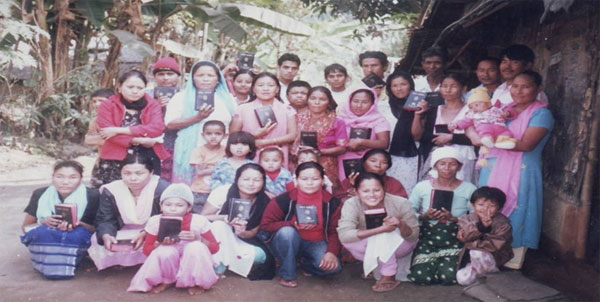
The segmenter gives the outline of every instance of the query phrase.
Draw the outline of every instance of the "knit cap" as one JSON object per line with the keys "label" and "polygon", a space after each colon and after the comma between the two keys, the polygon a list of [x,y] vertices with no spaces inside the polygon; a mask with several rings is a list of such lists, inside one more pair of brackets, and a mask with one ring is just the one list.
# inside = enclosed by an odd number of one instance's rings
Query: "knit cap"
{"label": "knit cap", "polygon": [[169,198],[179,198],[185,200],[188,204],[193,205],[194,201],[194,197],[192,192],[189,186],[183,183],[178,183],[174,184],[171,184],[165,189],[161,195],[160,200],[161,203]]}
{"label": "knit cap", "polygon": [[467,102],[467,106],[468,105],[479,102],[484,102],[491,103],[491,99],[486,88],[480,87],[482,88],[476,88],[472,90]]}
{"label": "knit cap", "polygon": [[431,155],[431,167],[433,168],[437,162],[438,161],[442,159],[448,158],[452,158],[456,160],[460,163],[462,164],[464,161],[464,159],[456,148],[448,146],[438,148],[433,151]]}
{"label": "knit cap", "polygon": [[177,62],[174,58],[170,57],[164,57],[157,61],[153,68],[152,73],[155,74],[158,72],[163,71],[172,71],[178,74],[179,75],[181,75],[181,71],[179,66]]}

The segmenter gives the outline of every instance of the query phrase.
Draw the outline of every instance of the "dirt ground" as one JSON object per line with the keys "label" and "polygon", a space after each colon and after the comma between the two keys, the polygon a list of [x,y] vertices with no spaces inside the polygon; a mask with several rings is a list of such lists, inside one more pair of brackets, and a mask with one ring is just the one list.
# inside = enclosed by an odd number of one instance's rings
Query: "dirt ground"
{"label": "dirt ground", "polygon": [[[34,189],[49,184],[53,159],[44,158],[18,163],[16,157],[9,158],[3,151],[0,160],[3,165],[11,161],[10,168],[0,172],[0,211],[6,219],[0,226],[0,241],[5,246],[0,254],[0,301],[61,301],[65,302],[72,301],[174,301],[187,299],[211,301],[313,301],[317,300],[350,301],[475,301],[463,295],[461,286],[431,286],[423,287],[405,283],[392,292],[382,294],[371,292],[370,287],[373,282],[359,279],[363,265],[357,264],[347,265],[342,274],[328,279],[299,277],[299,287],[295,289],[283,288],[276,283],[276,279],[269,281],[249,281],[230,273],[211,290],[190,299],[186,291],[172,288],[161,294],[156,295],[152,294],[126,293],[126,289],[137,268],[117,269],[111,268],[98,272],[90,261],[84,261],[72,280],[49,281],[35,272],[30,264],[28,250],[19,242],[20,228],[23,217],[23,210],[27,204],[31,193]],[[77,159],[86,166],[84,175],[88,180],[94,157],[84,156]]]}

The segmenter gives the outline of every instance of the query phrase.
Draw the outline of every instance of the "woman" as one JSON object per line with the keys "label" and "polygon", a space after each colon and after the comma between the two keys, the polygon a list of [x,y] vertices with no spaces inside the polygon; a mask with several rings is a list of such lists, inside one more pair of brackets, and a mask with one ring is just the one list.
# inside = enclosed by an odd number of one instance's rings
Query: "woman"
{"label": "woman", "polygon": [[[473,145],[470,140],[464,133],[464,131],[454,131],[452,134],[447,128],[448,124],[464,118],[469,109],[463,102],[463,95],[467,92],[466,80],[461,76],[457,74],[448,74],[443,79],[441,85],[440,92],[445,101],[445,104],[430,109],[426,101],[422,101],[419,105],[422,109],[416,112],[411,132],[416,139],[422,139],[429,140],[435,145],[433,149],[445,146],[453,146],[463,157],[463,165],[457,176],[460,179],[469,182],[474,182],[473,175],[476,157]],[[424,163],[423,167],[429,167],[429,162],[431,158],[427,157]],[[425,126],[433,120],[435,127],[429,128]],[[425,177],[425,173],[432,171],[428,169],[423,169],[421,178]],[[427,110],[432,110],[431,114],[423,115]],[[420,117],[425,116],[425,119]]]}
{"label": "woman", "polygon": [[143,73],[137,70],[132,70],[125,73],[119,78],[118,93],[102,104],[98,110],[97,124],[100,129],[99,132],[105,142],[100,154],[100,173],[104,185],[120,178],[120,173],[122,162],[128,154],[141,154],[151,159],[154,172],[157,176],[161,174],[161,161],[170,157],[162,143],[162,136],[165,128],[162,118],[162,111],[160,103],[145,93],[147,81]]}
{"label": "woman", "polygon": [[[392,165],[392,159],[390,154],[386,151],[382,149],[371,149],[361,158],[363,171],[381,176],[384,180],[384,189],[385,193],[405,198],[409,197],[403,185],[398,180],[391,176],[387,176],[386,173]],[[347,180],[346,178],[342,183],[342,192],[347,194],[356,195],[355,186],[357,177],[362,173],[352,173]]]}
{"label": "woman", "polygon": [[[378,267],[381,277],[372,288],[373,291],[380,292],[391,291],[399,285],[400,281],[396,281],[397,273],[401,280],[405,280],[410,268],[410,258],[419,238],[419,228],[415,213],[408,199],[386,194],[384,190],[385,182],[382,176],[369,173],[361,173],[356,180],[355,185],[357,196],[346,201],[343,206],[341,216],[337,230],[341,241],[345,248],[349,250],[355,258],[364,261],[365,276]],[[365,211],[383,210],[386,215],[382,225],[369,229],[367,227]],[[400,268],[398,263],[403,264]]]}
{"label": "woman", "polygon": [[414,112],[406,110],[403,108],[410,94],[414,89],[414,82],[410,74],[402,71],[396,71],[386,79],[386,90],[390,100],[386,103],[380,102],[379,110],[383,116],[385,116],[391,126],[391,139],[389,151],[391,158],[390,166],[386,174],[399,180],[410,195],[418,180],[419,160],[419,152],[428,144],[418,144],[414,139],[411,132],[412,123],[414,118]]}
{"label": "woman", "polygon": [[89,254],[99,271],[113,265],[132,266],[143,263],[146,257],[140,248],[143,243],[145,235],[143,229],[149,217],[160,213],[160,196],[169,183],[153,174],[153,167],[151,159],[138,154],[128,156],[124,161],[121,171],[122,180],[117,180],[100,188],[100,202],[96,219],[96,235],[89,250]]}
{"label": "woman", "polygon": [[[432,168],[437,172],[437,177],[419,182],[411,192],[410,200],[421,224],[419,242],[408,279],[418,284],[441,284],[445,285],[456,284],[456,274],[458,258],[462,245],[456,237],[458,229],[457,223],[459,218],[472,211],[470,198],[476,187],[472,184],[458,179],[457,174],[461,167],[463,159],[460,153],[454,147],[442,147],[433,151],[431,155]],[[434,208],[432,202],[437,194],[451,198],[451,204],[450,209],[444,208]]]}
{"label": "woman", "polygon": [[542,162],[542,152],[548,140],[554,124],[554,119],[546,104],[538,99],[538,95],[541,91],[542,78],[537,72],[526,71],[514,78],[511,88],[511,95],[514,101],[511,105],[519,114],[516,119],[507,122],[508,127],[517,140],[515,148],[511,150],[491,149],[488,162],[488,166],[482,169],[479,183],[483,186],[487,185],[501,189],[507,196],[507,200],[502,210],[503,214],[510,218],[513,230],[513,241],[512,245],[515,257],[504,266],[511,268],[518,269],[522,266],[527,248],[538,248],[541,229],[543,203]]}
{"label": "woman", "polygon": [[[259,226],[265,210],[270,200],[265,192],[266,172],[261,166],[255,163],[246,163],[236,170],[235,182],[231,185],[224,185],[214,190],[209,197],[207,203],[202,210],[201,214],[214,221],[211,226],[211,230],[221,245],[219,252],[214,257],[215,263],[219,264],[218,273],[223,273],[226,266],[232,271],[251,280],[258,280],[273,279],[275,272],[275,263],[274,258],[267,247],[259,237]],[[250,200],[252,204],[248,220],[230,219],[228,216],[232,209],[232,199],[241,199]]]}
{"label": "woman", "polygon": [[[322,188],[324,174],[324,169],[316,162],[307,162],[298,166],[295,172],[297,179],[297,188],[282,194],[270,201],[263,215],[260,230],[273,234],[270,246],[273,253],[279,260],[281,264],[279,271],[280,279],[279,284],[285,287],[297,287],[297,262],[300,257],[300,266],[303,270],[305,275],[314,275],[321,276],[337,274],[341,272],[341,265],[339,258],[341,245],[336,230],[341,210],[341,202]],[[311,218],[317,224],[299,223],[298,213],[305,218]],[[300,222],[310,221],[306,219]]]}
{"label": "woman", "polygon": [[[295,140],[297,126],[296,121],[291,110],[281,101],[279,96],[280,90],[280,84],[276,76],[268,72],[262,72],[255,77],[252,86],[252,90],[255,98],[248,103],[239,106],[234,115],[231,125],[231,132],[244,131],[252,134],[256,139],[256,145],[259,149],[271,146],[277,146],[281,148],[284,154],[284,167],[288,166],[289,145]],[[269,122],[263,127],[260,126],[255,110],[262,107],[271,107],[277,121],[274,123]]]}
{"label": "woman", "polygon": [[[348,105],[342,109],[339,117],[346,125],[346,129],[349,139],[347,146],[348,151],[342,155],[338,157],[339,175],[340,182],[346,178],[344,172],[343,160],[360,159],[369,149],[387,149],[389,145],[390,129],[388,121],[378,111],[377,106],[377,97],[373,90],[365,88],[360,88],[352,92],[349,98]],[[369,138],[352,138],[353,129],[357,128],[368,129],[371,134]]]}
{"label": "woman", "polygon": [[[201,61],[193,65],[184,90],[176,94],[168,103],[164,121],[168,130],[179,130],[175,144],[172,182],[177,183],[182,182],[190,185],[195,175],[195,169],[189,164],[193,149],[205,143],[201,135],[203,123],[210,120],[220,120],[227,126],[229,125],[236,106],[236,104],[228,90],[226,81],[219,69],[212,61]],[[209,91],[214,91],[214,107],[206,106],[196,109],[196,96],[198,90]]]}
{"label": "woman", "polygon": [[[28,205],[25,210],[26,214],[23,223],[23,229],[25,233],[21,238],[22,243],[28,247],[31,254],[31,258],[34,269],[47,278],[52,279],[64,279],[74,277],[75,269],[90,245],[90,239],[94,230],[94,222],[98,205],[99,196],[97,190],[86,188],[82,181],[83,167],[79,162],[67,160],[56,163],[53,170],[51,185],[34,191]],[[62,219],[62,216],[56,214],[55,206],[61,204],[71,204],[76,205],[78,222],[73,225]]]}
{"label": "woman", "polygon": [[237,104],[240,105],[249,102],[251,98],[251,92],[252,83],[256,74],[250,70],[238,70],[233,76],[232,81],[232,85],[233,89],[232,94]]}
{"label": "woman", "polygon": [[337,142],[343,141],[347,141],[347,135],[344,122],[336,118],[335,108],[337,106],[330,92],[326,87],[321,86],[317,86],[310,89],[308,95],[308,109],[296,115],[299,132],[292,148],[292,154],[297,154],[300,149],[307,148],[311,148],[301,144],[301,140],[302,132],[316,132],[317,136],[317,144],[320,155],[319,162],[323,167],[328,178],[333,181],[333,192],[339,191],[341,187],[338,176],[338,165],[336,156],[345,153],[345,147]]}

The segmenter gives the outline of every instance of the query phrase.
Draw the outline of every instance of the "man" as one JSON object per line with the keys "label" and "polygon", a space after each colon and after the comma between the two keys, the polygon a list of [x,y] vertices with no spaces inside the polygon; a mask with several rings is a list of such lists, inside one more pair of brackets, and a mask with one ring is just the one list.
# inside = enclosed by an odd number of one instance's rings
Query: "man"
{"label": "man", "polygon": [[[519,74],[532,68],[535,57],[534,51],[525,45],[515,44],[504,49],[500,54],[501,61],[499,67],[501,75],[504,81],[494,92],[492,99],[492,104],[499,102],[504,105],[512,103],[513,101],[510,91],[513,79]],[[548,101],[547,97],[542,90],[538,95],[537,99],[543,102],[547,103]]]}
{"label": "man", "polygon": [[[360,54],[359,57],[359,63],[362,69],[364,78],[370,74],[373,74],[377,76],[385,82],[385,78],[384,74],[388,67],[389,63],[386,54],[380,51],[367,51]],[[384,89],[385,85],[377,85],[373,87],[369,87],[376,91],[379,100],[388,99]]]}
{"label": "man", "polygon": [[289,53],[285,53],[278,59],[278,63],[277,74],[280,84],[280,96],[285,104],[289,104],[289,100],[287,98],[286,92],[289,84],[293,81],[299,70],[299,67],[301,63],[300,59],[297,55]]}
{"label": "man", "polygon": [[439,91],[445,71],[445,66],[447,62],[447,53],[439,47],[433,46],[424,51],[422,55],[421,65],[427,75],[415,78],[415,91],[426,92],[430,92]]}
{"label": "man", "polygon": [[[478,63],[477,68],[475,72],[478,79],[480,83],[480,85],[474,88],[486,88],[490,96],[492,96],[494,92],[501,83],[501,80],[499,68],[500,61],[498,59],[490,57],[482,58]],[[470,90],[465,99],[467,99],[471,93]]]}

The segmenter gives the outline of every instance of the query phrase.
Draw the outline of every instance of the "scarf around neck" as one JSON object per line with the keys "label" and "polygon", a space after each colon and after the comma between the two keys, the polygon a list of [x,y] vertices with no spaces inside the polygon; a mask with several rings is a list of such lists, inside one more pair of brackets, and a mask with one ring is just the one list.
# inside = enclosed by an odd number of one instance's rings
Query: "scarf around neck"
{"label": "scarf around neck", "polygon": [[127,101],[121,94],[117,95],[119,96],[120,102],[124,105],[126,109],[133,110],[141,111],[142,110],[147,106],[148,102],[146,98],[146,94],[140,99],[136,101],[132,102]]}
{"label": "scarf around neck", "polygon": [[55,205],[63,203],[68,204],[75,204],[77,207],[77,216],[79,221],[81,219],[88,203],[87,196],[87,190],[84,184],[82,182],[73,192],[62,201],[56,188],[54,185],[50,185],[39,198],[36,214],[38,221],[42,221],[55,214]]}
{"label": "scarf around neck", "polygon": [[414,112],[405,110],[403,108],[406,102],[407,98],[398,98],[392,93],[390,85],[386,85],[386,90],[388,94],[390,108],[393,115],[398,120],[395,124],[392,137],[391,139],[389,151],[391,155],[403,157],[415,157],[418,153],[417,148],[411,133],[412,123],[414,116]]}
{"label": "scarf around neck", "polygon": [[[365,128],[373,128],[375,125],[384,124],[390,125],[389,124],[383,115],[378,112],[377,96],[374,90],[366,88],[360,88],[355,90],[350,93],[347,104],[346,103],[341,111],[339,118],[344,121],[347,127],[348,133],[351,128],[356,128],[360,127]],[[351,99],[355,92],[360,90],[370,90],[375,97],[373,104],[366,113],[358,117],[350,108]]]}
{"label": "scarf around neck", "polygon": [[[246,227],[247,230],[251,230],[259,226],[262,219],[262,216],[266,208],[270,201],[270,198],[265,194],[264,187],[261,191],[256,194],[256,198],[251,208],[249,221]],[[231,199],[236,198],[240,198],[240,194],[239,189],[237,183],[233,183],[227,193],[226,201],[222,207],[220,213],[218,213],[222,215],[229,214],[229,209],[231,206]]]}
{"label": "scarf around neck", "polygon": [[129,188],[122,180],[117,180],[105,185],[100,188],[101,192],[106,189],[113,195],[119,212],[125,225],[144,225],[151,215],[154,201],[154,195],[159,182],[160,177],[156,175],[152,175],[150,180],[142,190],[136,202],[134,197]]}

